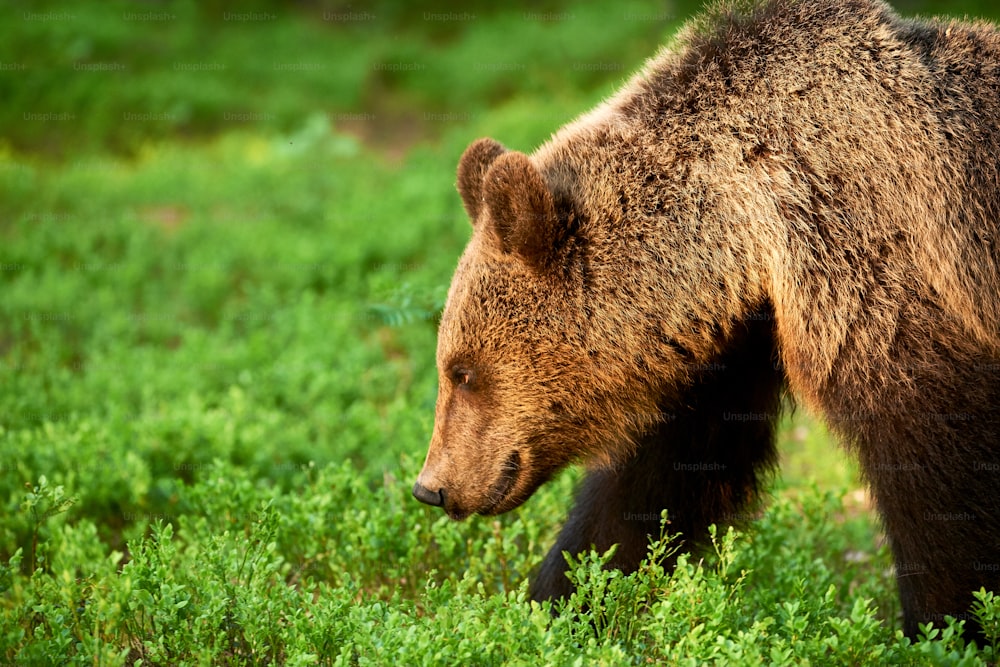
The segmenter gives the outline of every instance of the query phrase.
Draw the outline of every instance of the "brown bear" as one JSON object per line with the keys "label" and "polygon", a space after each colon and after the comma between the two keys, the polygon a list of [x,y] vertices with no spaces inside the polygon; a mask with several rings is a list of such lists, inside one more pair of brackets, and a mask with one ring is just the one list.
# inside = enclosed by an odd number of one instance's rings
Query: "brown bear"
{"label": "brown bear", "polygon": [[591,466],[562,532],[531,587],[535,600],[570,594],[563,553],[619,545],[612,565],[632,571],[643,557],[664,508],[690,548],[704,541],[708,524],[728,524],[747,514],[776,459],[775,424],[786,391],[825,420],[859,458],[896,559],[906,634],[916,635],[920,621],[942,624],[945,613],[967,619],[972,590],[1000,588],[1000,195],[1000,32],[986,23],[902,19],[880,0],[769,0],[758,4],[724,3],[689,25],[610,100],[566,127],[530,156],[484,138],[472,144],[459,161],[457,186],[474,231],[455,274],[440,325],[437,358],[440,386],[433,437],[413,495],[457,518],[512,510],[568,462],[585,461]]}

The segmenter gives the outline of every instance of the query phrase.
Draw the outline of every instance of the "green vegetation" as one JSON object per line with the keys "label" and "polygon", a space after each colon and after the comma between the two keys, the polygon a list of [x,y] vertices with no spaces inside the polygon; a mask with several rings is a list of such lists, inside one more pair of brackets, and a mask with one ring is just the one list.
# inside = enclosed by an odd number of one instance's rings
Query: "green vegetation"
{"label": "green vegetation", "polygon": [[[900,636],[891,567],[852,464],[802,411],[788,417],[780,435],[785,464],[768,511],[744,534],[720,534],[714,555],[684,559],[672,575],[656,565],[671,541],[656,541],[648,567],[630,577],[600,570],[601,554],[582,558],[575,573],[583,592],[555,614],[526,601],[526,579],[552,543],[580,473],[570,469],[511,515],[454,523],[409,497],[433,421],[435,320],[469,229],[452,186],[456,161],[467,142],[487,133],[526,151],[620,84],[693,11],[648,3],[545,4],[545,9],[498,8],[484,2],[442,12],[308,2],[295,10],[258,0],[231,12],[221,2],[161,4],[34,2],[16,6],[0,26],[0,373],[0,663],[22,665],[501,664],[803,664],[983,664],[998,660],[994,649],[965,643],[959,622],[927,629],[926,639],[912,644]],[[977,609],[992,642],[1000,632],[1000,605],[985,591]]]}

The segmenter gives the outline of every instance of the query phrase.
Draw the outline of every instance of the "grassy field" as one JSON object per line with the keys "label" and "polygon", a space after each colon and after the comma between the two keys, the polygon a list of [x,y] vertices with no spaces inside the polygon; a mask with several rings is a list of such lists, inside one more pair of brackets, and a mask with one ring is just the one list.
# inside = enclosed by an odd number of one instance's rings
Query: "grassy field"
{"label": "grassy field", "polygon": [[[571,469],[510,515],[454,523],[409,496],[431,432],[435,394],[435,321],[469,228],[453,185],[456,160],[469,141],[486,134],[525,151],[619,86],[697,7],[693,4],[550,2],[541,9],[475,3],[445,10],[316,2],[285,6],[260,0],[239,5],[189,0],[163,4],[15,2],[0,24],[0,284],[0,665],[679,664],[986,664],[997,659],[993,648],[966,644],[956,623],[929,630],[919,643],[901,638],[892,567],[855,469],[822,428],[801,410],[786,416],[780,435],[783,465],[767,511],[746,534],[719,534],[715,554],[683,560],[673,575],[651,563],[630,578],[600,569],[600,554],[584,558],[575,572],[583,592],[555,613],[526,601],[526,581],[553,541],[581,473]],[[899,3],[900,10],[987,14],[987,3]],[[988,600],[980,612],[995,629],[999,609]]]}

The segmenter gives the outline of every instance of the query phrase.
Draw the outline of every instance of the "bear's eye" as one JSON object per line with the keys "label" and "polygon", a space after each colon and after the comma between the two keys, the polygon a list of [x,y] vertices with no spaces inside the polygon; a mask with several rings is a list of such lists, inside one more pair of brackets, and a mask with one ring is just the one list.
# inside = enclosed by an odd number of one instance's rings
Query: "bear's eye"
{"label": "bear's eye", "polygon": [[468,368],[456,366],[451,369],[451,378],[454,384],[463,387],[470,387],[475,379],[475,376],[472,370]]}

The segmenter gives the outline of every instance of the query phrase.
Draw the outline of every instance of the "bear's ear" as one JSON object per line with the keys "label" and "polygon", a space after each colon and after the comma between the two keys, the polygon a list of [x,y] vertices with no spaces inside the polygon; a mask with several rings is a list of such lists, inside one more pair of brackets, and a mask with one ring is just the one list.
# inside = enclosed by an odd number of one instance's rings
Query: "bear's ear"
{"label": "bear's ear", "polygon": [[503,154],[494,160],[486,175],[483,185],[483,202],[489,215],[489,220],[505,252],[517,254],[536,268],[544,268],[561,242],[559,220],[552,195],[541,174],[535,167],[527,155],[512,151]]}
{"label": "bear's ear", "polygon": [[474,226],[480,213],[483,196],[483,180],[492,163],[501,155],[507,151],[501,144],[490,138],[481,138],[472,143],[465,151],[460,159],[457,171],[457,187],[470,220]]}

